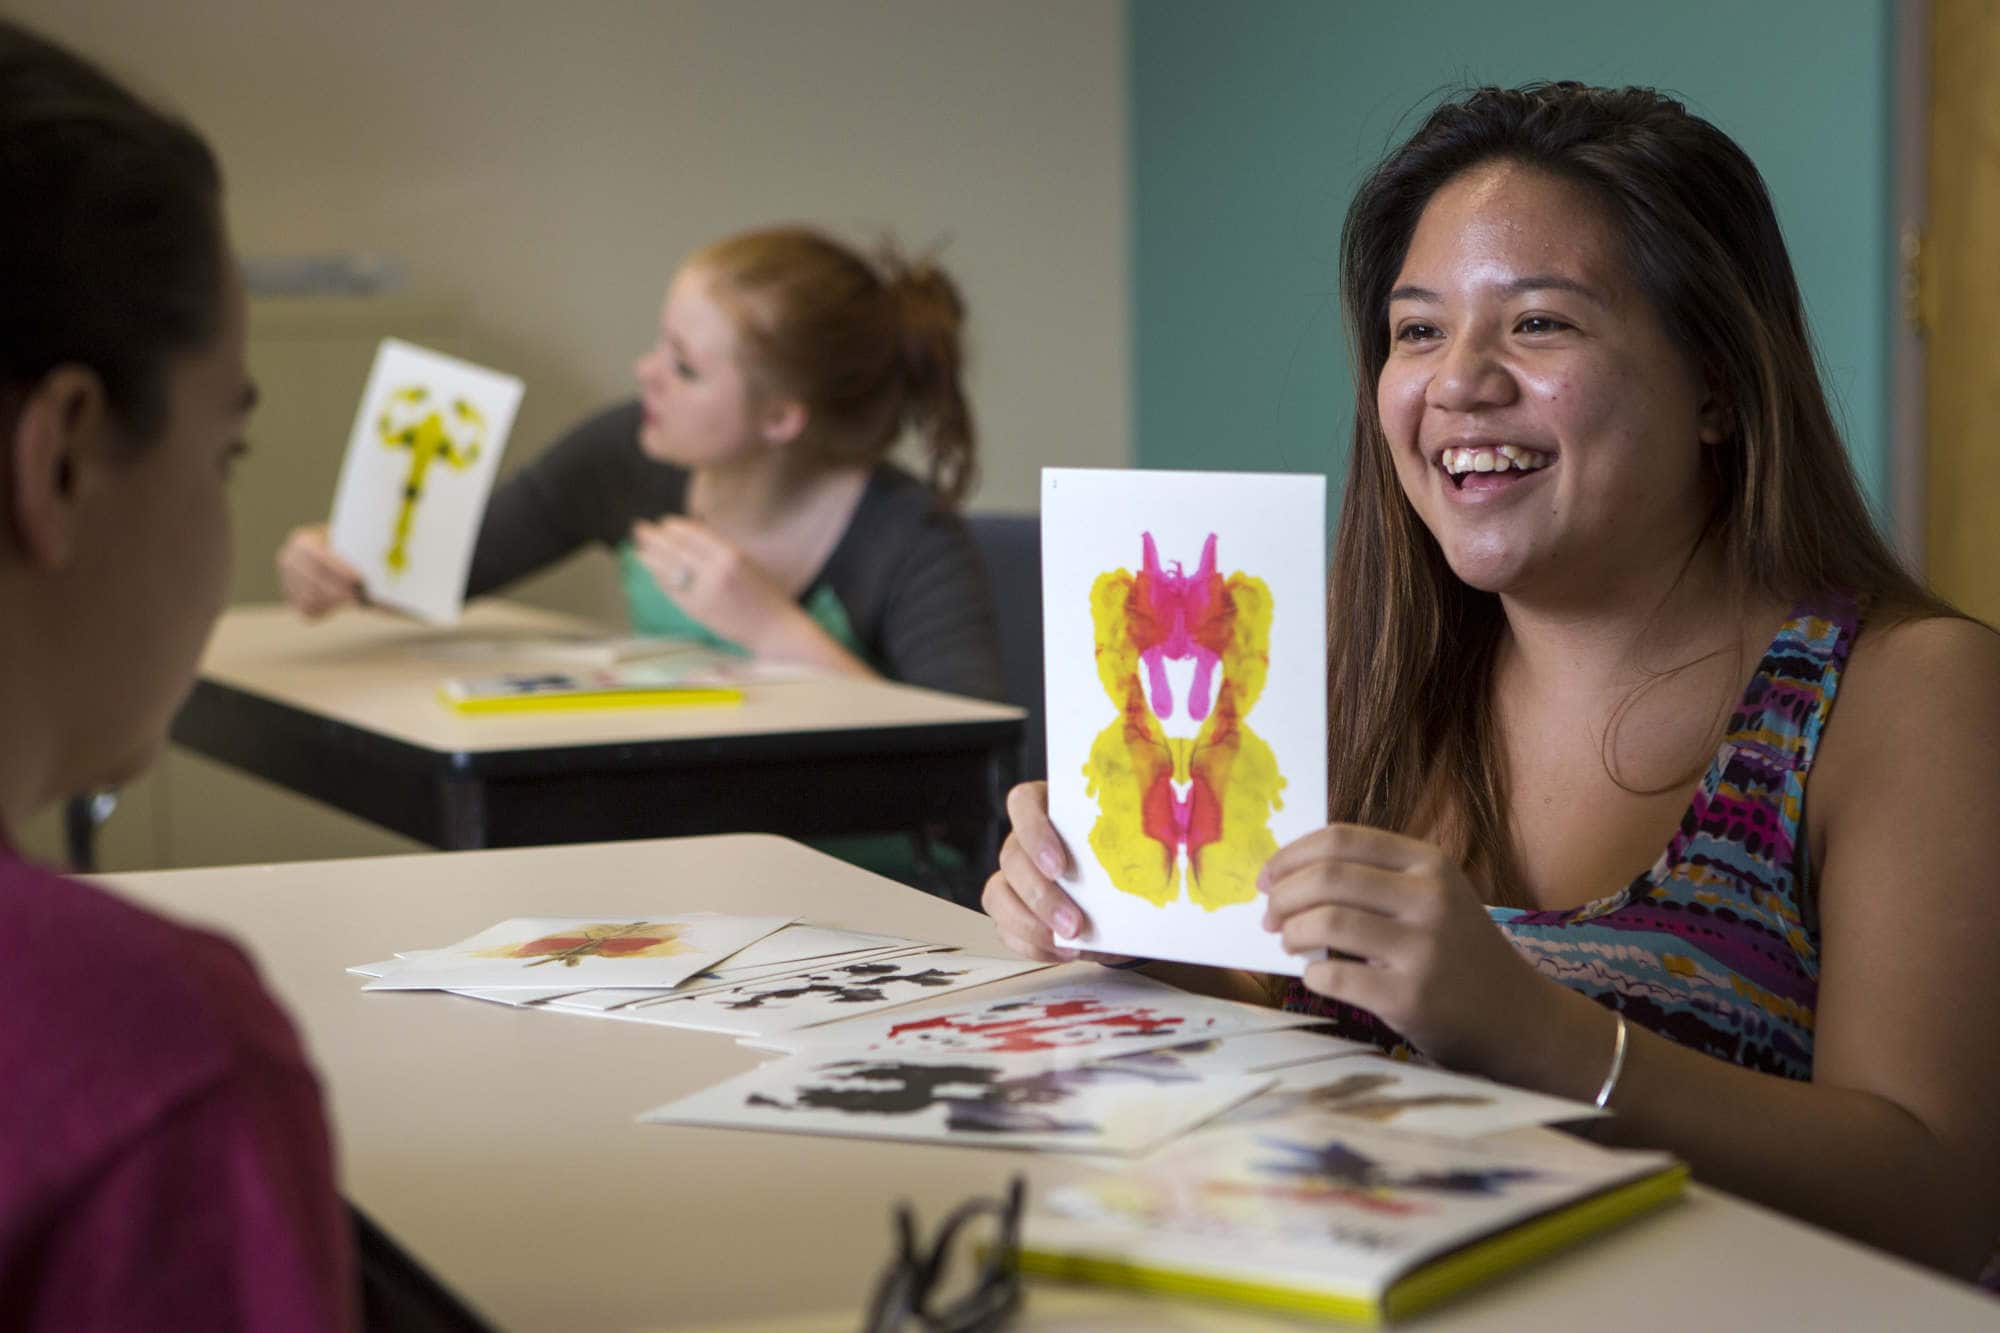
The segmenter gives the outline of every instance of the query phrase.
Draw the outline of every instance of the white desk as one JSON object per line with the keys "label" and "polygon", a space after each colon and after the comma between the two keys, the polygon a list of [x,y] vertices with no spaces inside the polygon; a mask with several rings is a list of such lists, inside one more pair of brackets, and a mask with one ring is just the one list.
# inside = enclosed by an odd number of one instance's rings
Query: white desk
{"label": "white desk", "polygon": [[[985,918],[769,836],[731,836],[118,876],[113,885],[163,911],[230,931],[249,948],[299,1022],[328,1085],[348,1194],[447,1285],[506,1330],[675,1328],[728,1322],[740,1330],[851,1329],[890,1244],[891,1203],[912,1197],[927,1228],[956,1202],[1051,1160],[1024,1153],[633,1123],[637,1112],[751,1067],[758,1057],[720,1036],[502,1007],[435,993],[365,993],[344,966],[451,940],[513,915],[692,910],[779,913],[997,951]],[[1435,1330],[1950,1329],[2000,1325],[2000,1307],[1974,1289],[1699,1187],[1689,1200],[1446,1306],[1411,1325]],[[1292,1324],[1106,1292],[1069,1294],[1033,1288],[1024,1328],[1262,1329]]]}
{"label": "white desk", "polygon": [[382,612],[353,610],[310,624],[283,606],[238,607],[223,615],[205,656],[197,686],[174,722],[173,739],[188,748],[437,847],[460,849],[731,831],[777,832],[796,837],[891,832],[941,825],[978,866],[995,862],[1025,714],[1017,708],[881,681],[831,677],[750,685],[740,705],[463,716],[436,698],[442,679],[551,666],[520,647],[553,634],[594,628],[572,618],[502,602],[474,603],[458,628],[447,632]]}

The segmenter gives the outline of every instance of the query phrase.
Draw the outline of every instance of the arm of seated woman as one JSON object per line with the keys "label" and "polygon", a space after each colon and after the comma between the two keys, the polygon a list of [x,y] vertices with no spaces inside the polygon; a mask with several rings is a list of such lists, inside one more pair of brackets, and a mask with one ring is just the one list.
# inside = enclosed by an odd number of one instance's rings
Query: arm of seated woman
{"label": "arm of seated woman", "polygon": [[[1969,622],[1934,619],[1859,636],[1806,788],[1805,813],[1822,933],[1813,1082],[1800,1082],[1720,1060],[1630,1023],[1603,1138],[1676,1151],[1703,1181],[1948,1271],[1975,1275],[2000,1237],[2000,1149],[1990,1131],[2000,1108],[2000,915],[1989,902],[2000,855],[2000,636]],[[1289,949],[1330,948],[1336,955],[1307,967],[1308,988],[1369,1010],[1443,1064],[1559,1095],[1588,1100],[1605,1088],[1620,1024],[1592,999],[1533,970],[1493,926],[1458,866],[1435,846],[1380,830],[1336,824],[1283,848],[1264,869],[1270,917]]]}
{"label": "arm of seated woman", "polygon": [[1949,1271],[1975,1276],[2000,1238],[2000,1144],[1992,1134],[2000,1102],[2000,832],[2000,637],[1972,622],[1933,618],[1859,636],[1807,787],[1806,816],[1821,921],[1822,967],[1816,1015],[1813,1081],[1806,1085],[1728,1065],[1635,1029],[1608,1136],[1673,1147],[1706,1181]]}

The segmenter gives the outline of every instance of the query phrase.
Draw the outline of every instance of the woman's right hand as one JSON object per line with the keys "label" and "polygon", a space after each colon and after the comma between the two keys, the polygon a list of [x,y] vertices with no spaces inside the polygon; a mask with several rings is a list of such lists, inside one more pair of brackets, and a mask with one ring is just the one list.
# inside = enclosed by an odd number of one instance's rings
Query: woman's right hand
{"label": "woman's right hand", "polygon": [[323,523],[302,526],[293,530],[277,556],[277,569],[286,602],[309,618],[317,618],[343,606],[364,602],[362,575],[333,552],[327,540],[327,527]]}
{"label": "woman's right hand", "polygon": [[1001,850],[999,869],[989,878],[982,896],[983,908],[996,925],[1003,943],[1019,955],[1042,962],[1064,962],[1084,959],[1109,964],[1131,961],[1121,956],[1064,948],[1055,943],[1056,935],[1073,938],[1086,926],[1082,912],[1056,881],[1070,870],[1070,855],[1048,817],[1047,782],[1038,781],[1017,785],[1009,792],[1006,803],[1012,829]]}

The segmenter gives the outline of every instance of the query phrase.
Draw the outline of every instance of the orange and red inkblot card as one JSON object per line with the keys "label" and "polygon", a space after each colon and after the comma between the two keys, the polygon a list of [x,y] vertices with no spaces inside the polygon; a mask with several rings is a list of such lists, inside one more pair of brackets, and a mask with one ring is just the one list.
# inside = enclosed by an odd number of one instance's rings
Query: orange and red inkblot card
{"label": "orange and red inkblot card", "polygon": [[705,911],[640,918],[596,917],[513,918],[445,948],[418,951],[371,967],[367,990],[473,989],[517,990],[535,994],[605,988],[665,988],[675,986],[790,924],[790,917],[729,917]]}
{"label": "orange and red inkblot card", "polygon": [[1074,871],[1064,886],[1088,919],[1074,944],[1096,950],[1297,975],[1304,965],[1264,929],[1256,875],[1275,850],[1325,823],[1325,633],[1326,489],[1324,476],[1052,469],[1043,471],[1042,518],[1045,663],[1051,819],[1071,850]]}

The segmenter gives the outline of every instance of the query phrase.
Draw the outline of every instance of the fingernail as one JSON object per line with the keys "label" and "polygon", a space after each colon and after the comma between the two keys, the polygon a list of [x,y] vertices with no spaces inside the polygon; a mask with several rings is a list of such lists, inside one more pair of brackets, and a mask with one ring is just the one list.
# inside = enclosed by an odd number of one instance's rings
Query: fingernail
{"label": "fingernail", "polygon": [[1061,878],[1064,868],[1062,857],[1053,848],[1045,848],[1038,854],[1037,863],[1040,869],[1051,879]]}
{"label": "fingernail", "polygon": [[1081,919],[1076,910],[1067,906],[1058,910],[1055,916],[1056,924],[1064,935],[1074,937],[1080,929]]}

